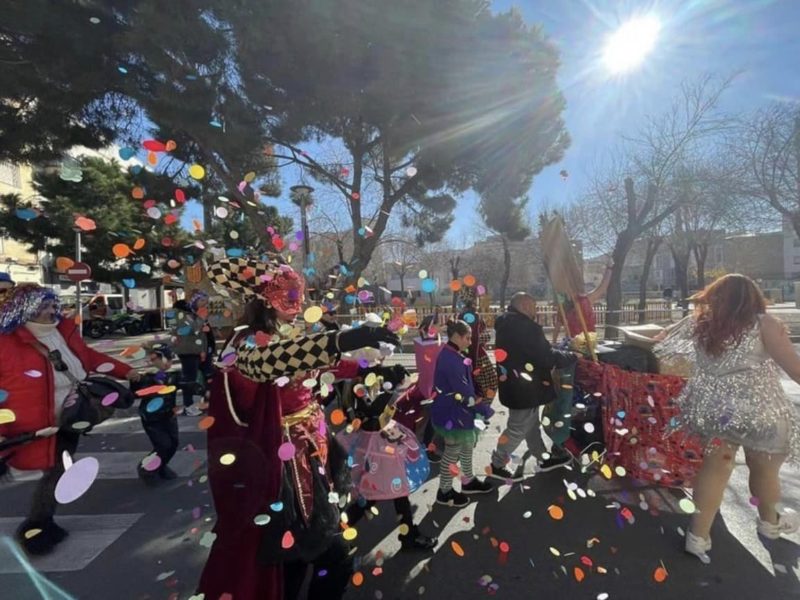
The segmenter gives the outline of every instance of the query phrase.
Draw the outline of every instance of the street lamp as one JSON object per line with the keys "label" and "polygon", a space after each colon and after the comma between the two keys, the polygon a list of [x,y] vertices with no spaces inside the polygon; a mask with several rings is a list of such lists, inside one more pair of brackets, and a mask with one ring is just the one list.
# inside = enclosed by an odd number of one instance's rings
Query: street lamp
{"label": "street lamp", "polygon": [[[76,289],[76,307],[79,336],[83,337],[83,313],[81,303],[81,281],[75,281]],[[74,227],[73,230],[75,233],[75,263],[82,263],[82,252],[81,245],[82,241],[81,236],[81,229],[78,227]]]}
{"label": "street lamp", "polygon": [[300,184],[290,187],[292,202],[300,208],[301,214],[301,227],[303,238],[303,263],[304,271],[308,266],[308,257],[310,254],[310,246],[309,233],[307,219],[307,209],[314,204],[312,195],[314,188],[304,184]]}

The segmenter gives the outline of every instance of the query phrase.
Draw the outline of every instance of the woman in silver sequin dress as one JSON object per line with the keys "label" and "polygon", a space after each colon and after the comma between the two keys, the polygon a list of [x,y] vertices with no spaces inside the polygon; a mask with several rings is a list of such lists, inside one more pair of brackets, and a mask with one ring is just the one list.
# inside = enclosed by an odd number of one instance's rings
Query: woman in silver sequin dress
{"label": "woman in silver sequin dress", "polygon": [[762,536],[772,539],[798,530],[800,520],[797,513],[779,513],[776,507],[781,495],[779,471],[784,461],[800,462],[800,420],[781,386],[779,366],[794,380],[800,382],[800,358],[790,342],[786,328],[780,320],[766,313],[766,301],[754,282],[744,275],[730,274],[719,279],[695,296],[695,315],[682,325],[687,330],[685,336],[670,336],[680,344],[682,339],[694,348],[694,372],[677,401],[681,408],[680,420],[677,426],[701,437],[707,444],[703,465],[694,483],[694,502],[696,506],[686,538],[686,550],[706,563],[710,562],[707,552],[711,549],[710,529],[721,504],[726,486],[735,465],[735,455],[742,446],[750,473],[749,484],[751,493],[758,503],[757,530]]}

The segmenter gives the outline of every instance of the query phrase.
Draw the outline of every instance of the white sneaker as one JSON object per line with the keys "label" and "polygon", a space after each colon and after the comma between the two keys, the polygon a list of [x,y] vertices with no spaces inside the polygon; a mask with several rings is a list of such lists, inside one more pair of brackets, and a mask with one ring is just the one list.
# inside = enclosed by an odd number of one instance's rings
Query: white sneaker
{"label": "white sneaker", "polygon": [[704,564],[710,564],[711,560],[707,553],[712,547],[712,543],[710,538],[706,539],[687,531],[685,541],[685,550],[686,552],[695,556]]}
{"label": "white sneaker", "polygon": [[788,513],[779,514],[779,519],[777,524],[770,523],[757,518],[757,530],[760,535],[769,539],[777,539],[784,534],[789,535],[796,532],[800,529],[800,514],[792,512]]}
{"label": "white sneaker", "polygon": [[183,414],[187,416],[196,417],[202,415],[202,410],[196,405],[192,404],[192,405],[185,407],[184,408]]}

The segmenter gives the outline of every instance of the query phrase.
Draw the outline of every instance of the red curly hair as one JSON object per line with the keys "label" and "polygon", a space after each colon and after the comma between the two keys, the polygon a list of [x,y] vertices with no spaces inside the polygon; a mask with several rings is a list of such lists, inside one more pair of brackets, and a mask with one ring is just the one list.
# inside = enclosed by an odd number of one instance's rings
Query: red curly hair
{"label": "red curly hair", "polygon": [[729,274],[719,278],[691,298],[696,304],[695,312],[696,326],[693,335],[702,349],[710,356],[719,356],[729,347],[738,345],[746,333],[755,325],[758,315],[766,312],[766,300],[757,285],[749,277],[739,274]]}

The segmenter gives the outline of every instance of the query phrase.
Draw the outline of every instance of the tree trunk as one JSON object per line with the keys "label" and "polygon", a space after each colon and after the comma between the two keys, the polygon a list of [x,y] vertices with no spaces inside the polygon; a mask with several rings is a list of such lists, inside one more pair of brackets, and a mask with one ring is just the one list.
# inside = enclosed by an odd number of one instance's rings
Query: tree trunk
{"label": "tree trunk", "polygon": [[511,262],[511,258],[508,241],[505,235],[501,235],[502,245],[503,243],[504,269],[501,283],[500,298],[500,306],[501,310],[505,310],[505,304],[507,287],[510,276]]}
{"label": "tree trunk", "polygon": [[688,315],[688,298],[689,294],[688,277],[688,266],[691,250],[680,251],[673,247],[670,248],[675,266],[675,282],[680,291],[680,303],[683,309],[684,316]]}
{"label": "tree trunk", "polygon": [[614,326],[619,325],[622,306],[622,275],[626,258],[636,237],[635,233],[629,229],[618,235],[612,255],[613,264],[607,297],[607,305],[605,339],[616,339],[620,333]]}
{"label": "tree trunk", "polygon": [[657,237],[647,240],[646,254],[640,283],[638,311],[638,323],[643,325],[646,321],[647,285],[652,265],[658,249],[662,240]]}
{"label": "tree trunk", "polygon": [[[459,266],[460,260],[460,256],[450,259],[451,274],[452,280],[457,280],[459,276],[460,272]],[[458,295],[457,292],[453,292],[452,297],[452,310],[455,311],[457,306]]]}
{"label": "tree trunk", "polygon": [[404,297],[405,293],[405,288],[404,283],[405,273],[401,272],[399,275],[400,281],[401,293]]}
{"label": "tree trunk", "polygon": [[709,246],[709,242],[695,245],[693,250],[697,269],[696,282],[696,286],[698,290],[705,288],[705,267]]}

